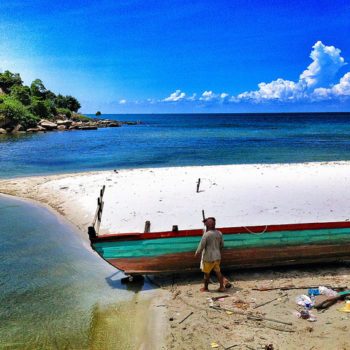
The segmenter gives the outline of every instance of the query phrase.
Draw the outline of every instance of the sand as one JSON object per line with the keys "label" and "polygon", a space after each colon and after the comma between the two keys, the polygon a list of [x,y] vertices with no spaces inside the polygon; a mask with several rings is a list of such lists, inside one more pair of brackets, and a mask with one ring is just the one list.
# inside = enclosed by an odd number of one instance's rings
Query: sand
{"label": "sand", "polygon": [[[143,232],[145,221],[151,220],[151,231],[171,230],[172,225],[178,225],[180,229],[201,228],[202,208],[207,216],[216,216],[218,227],[248,225],[338,221],[350,220],[350,162],[256,165],[238,165],[120,170],[21,178],[0,181],[0,192],[31,199],[45,203],[63,215],[80,229],[87,240],[87,227],[91,224],[96,208],[96,202],[101,186],[106,185],[104,201],[105,205],[102,217],[101,233]],[[157,311],[160,307],[166,310],[161,322],[153,320],[151,324],[158,324],[154,333],[164,335],[167,344],[158,346],[163,349],[211,349],[211,342],[217,342],[220,349],[234,345],[234,349],[259,349],[262,345],[273,344],[275,349],[350,349],[350,344],[347,338],[350,316],[337,311],[338,305],[323,313],[317,314],[318,321],[314,323],[299,319],[292,314],[296,307],[295,296],[306,292],[306,289],[286,291],[287,296],[256,310],[269,317],[293,323],[292,327],[277,323],[249,321],[242,316],[209,309],[207,298],[217,293],[200,293],[201,273],[188,276],[170,276],[157,279],[162,286],[161,298],[153,300],[152,308]],[[253,306],[282,295],[276,291],[266,292],[252,291],[252,288],[267,285],[277,286],[291,284],[298,286],[311,285],[350,285],[350,275],[348,265],[292,269],[254,270],[243,272],[225,272],[234,282],[234,288],[227,291],[230,296],[219,304],[231,308],[235,305],[246,308],[245,312],[252,311]],[[180,320],[193,310],[194,314],[181,324]],[[201,179],[200,191],[196,193],[196,184]],[[241,299],[244,304],[233,304]]]}

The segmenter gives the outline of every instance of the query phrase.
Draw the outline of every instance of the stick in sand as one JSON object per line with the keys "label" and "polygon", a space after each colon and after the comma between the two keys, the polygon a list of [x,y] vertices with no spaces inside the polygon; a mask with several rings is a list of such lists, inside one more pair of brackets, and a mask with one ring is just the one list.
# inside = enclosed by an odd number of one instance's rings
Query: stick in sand
{"label": "stick in sand", "polygon": [[182,319],[179,323],[180,324],[183,322],[193,314],[193,312],[190,312],[186,317]]}
{"label": "stick in sand", "polygon": [[284,294],[284,295],[277,297],[268,301],[257,305],[252,308],[255,309],[268,304],[280,298],[286,297],[287,295],[288,294]]}

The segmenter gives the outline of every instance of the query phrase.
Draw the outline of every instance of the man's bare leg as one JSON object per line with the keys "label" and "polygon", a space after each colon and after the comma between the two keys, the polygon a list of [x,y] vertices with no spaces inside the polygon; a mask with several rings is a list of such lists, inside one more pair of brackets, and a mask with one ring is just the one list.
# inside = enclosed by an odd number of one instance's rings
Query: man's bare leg
{"label": "man's bare leg", "polygon": [[224,281],[224,279],[222,273],[219,271],[215,271],[220,284],[220,288],[217,290],[220,292],[225,292]]}
{"label": "man's bare leg", "polygon": [[204,287],[201,288],[200,291],[203,292],[209,291],[208,287],[210,278],[210,274],[205,273],[204,276]]}

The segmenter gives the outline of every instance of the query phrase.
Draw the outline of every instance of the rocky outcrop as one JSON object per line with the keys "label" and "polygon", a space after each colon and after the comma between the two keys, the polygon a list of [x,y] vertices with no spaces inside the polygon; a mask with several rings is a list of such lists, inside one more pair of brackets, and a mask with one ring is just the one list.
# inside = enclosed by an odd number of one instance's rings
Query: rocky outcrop
{"label": "rocky outcrop", "polygon": [[39,125],[47,130],[52,130],[57,129],[57,124],[47,120],[43,119],[41,121],[40,119]]}
{"label": "rocky outcrop", "polygon": [[62,125],[66,127],[67,128],[68,128],[72,125],[73,121],[68,119],[64,120],[57,120],[56,122],[57,126],[62,126]]}
{"label": "rocky outcrop", "polygon": [[45,132],[46,130],[46,129],[40,126],[38,126],[34,128],[30,128],[26,130],[27,132],[32,133],[41,132]]}
{"label": "rocky outcrop", "polygon": [[7,132],[5,129],[1,128],[0,129],[0,135],[8,133]]}
{"label": "rocky outcrop", "polygon": [[66,130],[66,126],[64,125],[58,125],[57,128],[57,130],[64,131],[62,130]]}

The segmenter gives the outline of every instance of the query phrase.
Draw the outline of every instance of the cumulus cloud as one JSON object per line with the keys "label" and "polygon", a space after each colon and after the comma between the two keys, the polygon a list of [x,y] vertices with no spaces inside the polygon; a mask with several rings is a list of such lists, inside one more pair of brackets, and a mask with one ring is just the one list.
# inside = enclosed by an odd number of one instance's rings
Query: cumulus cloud
{"label": "cumulus cloud", "polygon": [[119,99],[119,104],[126,104],[127,102],[127,100],[125,99],[121,99],[120,101]]}
{"label": "cumulus cloud", "polygon": [[[301,73],[296,81],[279,78],[270,82],[262,82],[258,84],[258,89],[250,91],[246,91],[232,96],[225,92],[217,93],[211,90],[206,90],[200,94],[187,95],[186,93],[179,89],[162,99],[150,99],[143,101],[149,104],[166,103],[191,103],[201,106],[211,106],[216,104],[239,103],[243,102],[255,104],[267,102],[268,103],[295,103],[293,102],[311,103],[321,101],[350,99],[350,72],[347,73],[337,81],[337,75],[340,69],[346,65],[345,59],[341,55],[341,50],[333,46],[327,46],[318,40],[312,47],[310,55],[312,62]],[[119,100],[120,105],[126,103],[126,100]]]}
{"label": "cumulus cloud", "polygon": [[265,101],[271,101],[275,100],[283,102],[306,100],[312,100],[316,95],[318,99],[324,98],[328,98],[329,94],[324,87],[329,87],[330,84],[333,83],[337,73],[346,63],[343,57],[341,57],[341,51],[333,46],[326,46],[321,41],[317,41],[313,47],[310,56],[313,61],[300,75],[298,81],[291,81],[280,78],[269,83],[262,82],[258,85],[259,89],[254,91],[250,91],[242,93],[231,99],[236,102],[242,101],[249,101],[257,103]]}
{"label": "cumulus cloud", "polygon": [[341,67],[342,67],[346,64],[344,58],[340,56],[341,50],[336,48],[333,46],[328,46],[324,45],[320,40],[313,46],[313,50],[311,52],[310,57],[313,61],[307,68],[300,76],[300,82],[305,82],[308,88],[313,88],[321,86],[326,86],[333,82],[334,77]]}
{"label": "cumulus cloud", "polygon": [[336,84],[329,88],[319,88],[315,89],[312,95],[312,98],[316,100],[325,100],[329,99],[338,98],[350,97],[350,72],[348,72],[340,79],[339,83]]}
{"label": "cumulus cloud", "polygon": [[186,98],[186,94],[180,90],[179,89],[177,90],[169,95],[169,96],[163,99],[163,101],[168,102],[177,102],[185,99]]}

